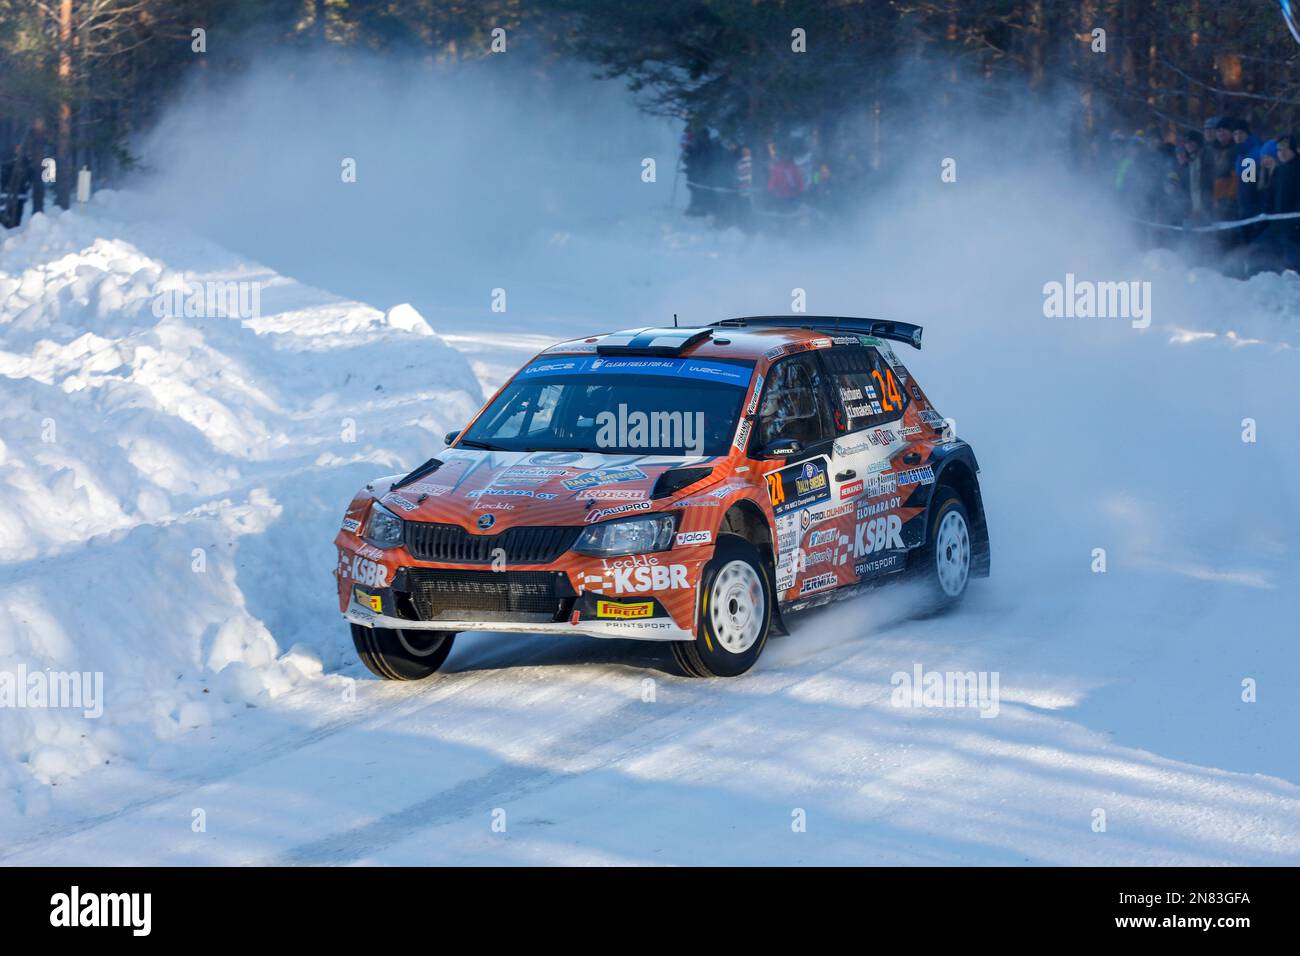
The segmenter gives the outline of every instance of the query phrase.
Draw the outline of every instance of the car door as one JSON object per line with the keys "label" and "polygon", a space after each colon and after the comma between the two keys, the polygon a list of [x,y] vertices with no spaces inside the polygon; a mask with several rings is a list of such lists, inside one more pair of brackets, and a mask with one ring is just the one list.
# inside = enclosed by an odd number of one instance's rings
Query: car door
{"label": "car door", "polygon": [[836,587],[838,580],[830,552],[810,560],[805,540],[814,533],[838,539],[839,532],[830,535],[828,510],[833,506],[830,458],[835,437],[834,406],[824,368],[813,350],[780,359],[769,371],[757,413],[752,448],[757,450],[779,441],[798,440],[801,449],[765,471],[768,493],[775,521],[776,590],[781,601],[792,601]]}
{"label": "car door", "polygon": [[836,503],[852,504],[853,514],[840,560],[853,565],[853,579],[862,580],[903,569],[907,548],[903,524],[911,516],[904,507],[909,466],[920,462],[919,453],[910,449],[911,439],[903,433],[902,420],[909,399],[890,363],[871,345],[836,347],[823,356],[838,405],[834,414],[842,430],[833,444],[831,459],[832,481]]}

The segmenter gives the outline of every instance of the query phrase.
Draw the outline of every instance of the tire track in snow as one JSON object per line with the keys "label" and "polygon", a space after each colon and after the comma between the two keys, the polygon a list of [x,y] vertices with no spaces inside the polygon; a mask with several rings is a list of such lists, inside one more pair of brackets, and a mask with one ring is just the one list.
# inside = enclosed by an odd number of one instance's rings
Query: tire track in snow
{"label": "tire track in snow", "polygon": [[[506,764],[432,794],[363,825],[306,842],[254,865],[339,865],[355,862],[411,837],[415,833],[459,820],[471,814],[558,786],[639,755],[683,732],[679,723],[664,723],[693,711],[724,710],[728,717],[760,704],[773,694],[782,694],[843,665],[845,647],[866,642],[869,633],[829,647],[815,647],[807,657],[786,657],[782,670],[753,675],[753,679],[771,681],[761,692],[740,694],[728,684],[689,678],[671,677],[673,690],[683,692],[682,699],[669,703],[661,699],[652,705],[636,700],[585,724],[574,733],[548,744],[533,758],[535,764]],[[590,757],[592,753],[658,725],[664,725],[661,732],[598,757],[579,769],[562,769],[554,765]],[[824,662],[810,670],[802,666],[795,674],[786,669],[819,659]],[[888,697],[889,688],[882,685],[879,696]],[[869,648],[850,649],[850,657]],[[737,709],[737,702],[746,702],[749,706]]]}
{"label": "tire track in snow", "polygon": [[[151,791],[149,796],[131,800],[112,810],[49,827],[23,840],[7,843],[0,850],[0,861],[12,858],[38,846],[90,831],[136,813],[146,811],[184,794],[270,762],[371,722],[375,727],[406,718],[472,690],[477,685],[499,676],[492,670],[475,670],[452,673],[435,685],[409,687],[412,693],[390,703],[380,696],[361,713],[329,721],[304,734],[278,740],[217,763],[207,765],[200,772],[180,773],[170,784]],[[373,686],[382,692],[388,685],[375,679]],[[527,657],[532,659],[542,654],[540,649]]]}

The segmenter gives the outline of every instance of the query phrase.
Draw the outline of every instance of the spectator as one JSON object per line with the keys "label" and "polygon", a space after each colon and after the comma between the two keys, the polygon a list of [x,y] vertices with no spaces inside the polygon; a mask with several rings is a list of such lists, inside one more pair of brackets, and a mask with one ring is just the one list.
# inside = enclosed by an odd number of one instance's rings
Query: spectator
{"label": "spectator", "polygon": [[[1276,166],[1271,170],[1267,202],[1271,214],[1295,213],[1300,210],[1300,165],[1294,147],[1296,140],[1291,134],[1276,137],[1277,149]],[[1296,242],[1300,230],[1295,219],[1269,221],[1254,243],[1252,261],[1256,267],[1279,270],[1300,267],[1300,243]]]}
{"label": "spectator", "polygon": [[735,163],[735,178],[737,194],[737,212],[738,224],[744,227],[748,226],[752,217],[753,177],[753,157],[751,147],[745,146],[740,149],[739,159]]}
{"label": "spectator", "polygon": [[1294,137],[1289,134],[1277,137],[1277,165],[1271,177],[1270,191],[1272,212],[1280,214],[1300,211],[1300,163],[1297,163]]}
{"label": "spectator", "polygon": [[687,130],[683,138],[683,161],[690,197],[686,215],[700,217],[706,216],[716,211],[716,198],[718,193],[711,187],[716,179],[717,147],[710,130],[701,124],[696,124]]}
{"label": "spectator", "polygon": [[1158,184],[1159,194],[1155,200],[1159,221],[1170,224],[1179,224],[1186,220],[1189,208],[1189,191],[1187,180],[1188,152],[1172,143],[1161,143],[1157,151],[1162,163],[1162,176]]}
{"label": "spectator", "polygon": [[804,191],[805,185],[804,177],[787,151],[778,154],[771,165],[767,186],[768,197],[775,209],[792,211],[798,203]]}
{"label": "spectator", "polygon": [[1187,133],[1184,143],[1184,149],[1187,155],[1187,163],[1185,169],[1185,177],[1188,188],[1188,220],[1194,224],[1206,222],[1212,217],[1214,175],[1211,158],[1207,155],[1203,135],[1193,129]]}
{"label": "spectator", "polygon": [[1270,192],[1271,188],[1272,175],[1277,165],[1277,139],[1271,139],[1261,147],[1258,179],[1256,184],[1257,200],[1257,207],[1261,213],[1269,213],[1273,211]]}
{"label": "spectator", "polygon": [[0,164],[0,227],[14,229],[21,224],[28,192],[33,178],[30,164],[21,144],[14,146],[12,158]]}
{"label": "spectator", "polygon": [[1229,117],[1218,120],[1214,130],[1214,138],[1211,148],[1211,161],[1213,173],[1213,219],[1217,221],[1227,220],[1235,216],[1237,204],[1236,175],[1236,155],[1232,131],[1237,122]]}

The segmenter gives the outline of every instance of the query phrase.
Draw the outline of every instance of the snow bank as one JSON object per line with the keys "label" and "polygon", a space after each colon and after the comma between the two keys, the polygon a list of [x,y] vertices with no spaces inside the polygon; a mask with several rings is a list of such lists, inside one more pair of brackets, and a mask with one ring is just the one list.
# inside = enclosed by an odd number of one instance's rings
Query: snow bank
{"label": "snow bank", "polygon": [[[463,423],[482,398],[469,367],[409,304],[384,311],[307,288],[170,225],[133,219],[131,198],[103,193],[89,211],[38,216],[0,244],[0,586],[0,679],[11,695],[0,721],[0,785],[24,806],[43,785],[65,782],[97,764],[146,760],[157,743],[281,696],[351,653],[333,602],[331,540],[350,492],[370,477],[411,466],[441,447],[440,434]],[[28,707],[51,682],[46,672],[87,674],[80,707]],[[102,681],[102,715],[88,720],[97,680]]]}

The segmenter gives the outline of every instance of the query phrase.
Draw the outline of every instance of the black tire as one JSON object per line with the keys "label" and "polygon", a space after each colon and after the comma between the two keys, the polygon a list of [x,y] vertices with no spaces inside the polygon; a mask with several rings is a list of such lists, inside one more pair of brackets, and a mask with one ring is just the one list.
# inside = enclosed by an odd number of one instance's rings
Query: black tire
{"label": "black tire", "polygon": [[[760,555],[754,546],[738,535],[722,534],[718,538],[713,558],[706,565],[702,576],[697,607],[698,635],[693,641],[674,641],[671,646],[674,658],[688,677],[735,677],[748,671],[761,655],[770,632],[774,606],[771,583]],[[727,603],[720,607],[714,584],[726,589]],[[756,620],[757,632],[747,645],[750,619]],[[719,626],[728,643],[740,647],[737,651],[729,650],[719,636]],[[746,599],[756,598],[755,590],[761,593],[761,609]]]}
{"label": "black tire", "polygon": [[424,679],[438,671],[449,655],[454,641],[454,633],[416,629],[404,631],[382,628],[372,628],[352,623],[351,632],[358,655],[369,671],[381,679],[410,681]]}
{"label": "black tire", "polygon": [[[953,488],[940,485],[935,488],[932,499],[926,545],[922,551],[919,571],[926,588],[929,610],[942,611],[950,609],[961,601],[968,587],[973,556],[970,520],[966,508],[959,495]],[[942,546],[940,542],[941,532],[943,536]]]}

